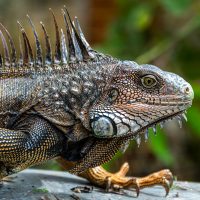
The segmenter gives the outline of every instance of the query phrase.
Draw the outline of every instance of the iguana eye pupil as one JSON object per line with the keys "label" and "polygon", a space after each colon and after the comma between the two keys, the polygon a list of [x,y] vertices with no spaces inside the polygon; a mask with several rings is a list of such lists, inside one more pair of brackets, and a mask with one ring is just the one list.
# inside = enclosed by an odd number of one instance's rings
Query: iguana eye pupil
{"label": "iguana eye pupil", "polygon": [[142,81],[143,86],[147,88],[151,88],[155,86],[157,83],[157,82],[156,78],[152,75],[147,75],[143,77],[142,77],[141,81]]}

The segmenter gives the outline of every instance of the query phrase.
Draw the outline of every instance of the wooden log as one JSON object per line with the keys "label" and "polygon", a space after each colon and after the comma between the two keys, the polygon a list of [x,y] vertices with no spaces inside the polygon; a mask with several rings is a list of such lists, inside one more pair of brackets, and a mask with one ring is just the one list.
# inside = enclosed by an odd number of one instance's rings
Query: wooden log
{"label": "wooden log", "polygon": [[[37,170],[27,169],[20,173],[10,176],[10,180],[2,182],[0,186],[0,199],[3,200],[74,200],[72,199],[79,200],[79,199],[84,200],[132,200],[136,195],[134,190],[130,191],[125,190],[123,194],[106,193],[103,189],[95,187],[88,193],[77,193],[70,190],[78,186],[86,187],[86,191],[91,188],[87,180],[78,177],[65,172],[48,171],[42,170]],[[140,196],[136,199],[139,200],[190,200],[200,200],[200,183],[180,182],[175,182],[167,198],[164,197],[165,193],[163,188],[158,186],[141,190]]]}

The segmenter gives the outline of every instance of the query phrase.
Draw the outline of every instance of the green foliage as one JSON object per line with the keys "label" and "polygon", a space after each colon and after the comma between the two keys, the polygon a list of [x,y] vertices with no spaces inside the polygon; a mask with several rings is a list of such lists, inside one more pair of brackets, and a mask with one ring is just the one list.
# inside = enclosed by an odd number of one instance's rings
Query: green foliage
{"label": "green foliage", "polygon": [[200,105],[199,107],[200,103],[200,83],[198,82],[196,82],[192,84],[192,86],[195,92],[195,100],[192,107],[189,109],[187,114],[189,127],[192,129],[192,133],[196,135],[196,136],[200,138],[200,125],[199,121],[200,117]]}
{"label": "green foliage", "polygon": [[167,137],[163,130],[157,128],[157,133],[155,137],[152,129],[149,131],[150,135],[149,140],[150,140],[149,145],[152,151],[157,157],[160,161],[161,161],[167,166],[171,166],[173,164],[174,160],[173,156],[170,150],[169,145],[167,141]]}
{"label": "green foliage", "polygon": [[185,11],[186,10],[189,8],[192,2],[192,0],[159,0],[161,4],[161,6],[162,4],[164,8],[172,14],[179,16],[183,14]]}
{"label": "green foliage", "polygon": [[152,18],[151,11],[152,11],[151,7],[145,4],[139,4],[134,10],[130,10],[130,14],[129,12],[127,17],[126,24],[126,25],[131,27],[135,29],[137,31],[141,31],[146,29],[151,24]]}
{"label": "green foliage", "polygon": [[188,123],[189,125],[192,129],[194,134],[196,134],[199,138],[200,136],[200,127],[199,123],[200,123],[199,121],[200,117],[200,108],[195,106],[194,106],[190,108],[188,112]]}
{"label": "green foliage", "polygon": [[199,82],[194,82],[193,81],[192,86],[195,92],[195,101],[200,101],[200,79]]}

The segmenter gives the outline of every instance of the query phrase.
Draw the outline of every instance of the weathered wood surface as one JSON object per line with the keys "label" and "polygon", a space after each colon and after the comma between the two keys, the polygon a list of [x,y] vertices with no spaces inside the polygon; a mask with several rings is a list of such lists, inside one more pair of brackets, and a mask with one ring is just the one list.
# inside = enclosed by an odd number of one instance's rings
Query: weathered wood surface
{"label": "weathered wood surface", "polygon": [[0,188],[0,200],[71,200],[75,199],[88,200],[133,200],[131,199],[143,200],[200,200],[200,183],[175,182],[173,187],[168,196],[164,197],[165,193],[162,187],[157,186],[141,190],[140,196],[138,198],[134,198],[136,193],[133,191],[125,191],[124,195],[109,193],[105,193],[105,191],[99,188],[94,187],[93,191],[90,193],[75,193],[70,190],[77,186],[84,186],[90,184],[85,180],[69,174],[64,172],[60,172],[40,170],[31,170],[29,169],[17,174],[12,176],[14,178],[9,181],[1,183]]}

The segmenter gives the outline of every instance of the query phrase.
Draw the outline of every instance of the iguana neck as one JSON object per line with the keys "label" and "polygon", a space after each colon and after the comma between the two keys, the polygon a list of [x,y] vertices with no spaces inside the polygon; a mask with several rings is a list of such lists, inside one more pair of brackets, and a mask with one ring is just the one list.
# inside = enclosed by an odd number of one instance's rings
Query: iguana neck
{"label": "iguana neck", "polygon": [[41,81],[41,92],[39,98],[43,101],[46,106],[50,106],[55,108],[55,111],[64,110],[71,113],[77,118],[81,120],[81,113],[88,109],[103,92],[109,82],[109,80],[112,76],[116,66],[118,65],[119,61],[113,59],[108,65],[107,61],[84,63],[62,66],[62,68],[58,70],[53,70],[44,75]]}

